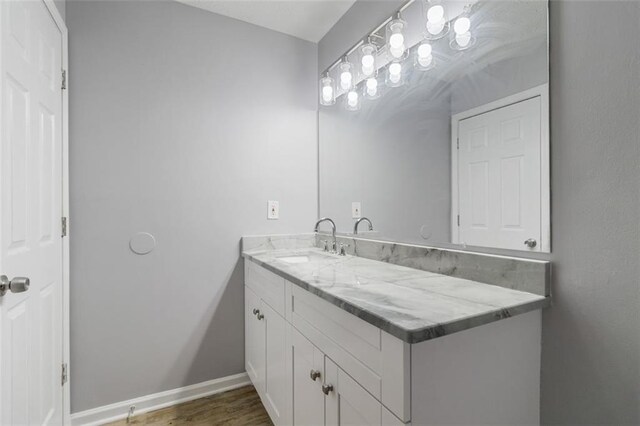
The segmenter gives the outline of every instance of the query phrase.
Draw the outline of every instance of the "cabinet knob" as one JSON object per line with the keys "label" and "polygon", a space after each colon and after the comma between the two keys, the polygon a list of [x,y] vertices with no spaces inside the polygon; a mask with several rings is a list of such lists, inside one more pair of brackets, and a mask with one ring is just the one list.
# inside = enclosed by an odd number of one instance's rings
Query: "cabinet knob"
{"label": "cabinet knob", "polygon": [[310,377],[312,381],[317,381],[315,380],[321,377],[321,372],[317,370],[311,370],[310,373]]}
{"label": "cabinet knob", "polygon": [[255,308],[254,308],[252,312],[253,312],[254,315],[256,315],[260,313],[259,309]]}
{"label": "cabinet knob", "polygon": [[262,320],[264,317],[264,315],[260,313],[259,314],[259,310],[257,314],[257,319],[260,320]]}
{"label": "cabinet knob", "polygon": [[334,390],[334,389],[333,385],[329,384],[323,384],[322,387],[322,392],[326,395],[327,395]]}
{"label": "cabinet knob", "polygon": [[538,242],[534,239],[530,238],[525,241],[524,244],[530,248],[532,248],[536,247],[537,243]]}

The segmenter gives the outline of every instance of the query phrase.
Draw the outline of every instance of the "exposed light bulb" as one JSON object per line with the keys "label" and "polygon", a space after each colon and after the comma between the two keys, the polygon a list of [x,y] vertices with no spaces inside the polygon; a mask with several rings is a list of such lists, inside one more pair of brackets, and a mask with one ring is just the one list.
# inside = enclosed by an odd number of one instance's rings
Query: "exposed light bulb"
{"label": "exposed light bulb", "polygon": [[404,47],[404,37],[402,33],[398,32],[393,34],[392,34],[389,39],[389,43],[391,47],[391,48],[400,49]]}
{"label": "exposed light bulb", "polygon": [[347,95],[347,102],[350,107],[356,107],[358,103],[358,96],[357,92],[353,91],[350,91]]}
{"label": "exposed light bulb", "polygon": [[324,86],[322,89],[322,97],[324,101],[328,103],[329,102],[332,100],[333,96],[333,88],[330,86]]}
{"label": "exposed light bulb", "polygon": [[377,89],[378,83],[377,79],[373,78],[370,78],[366,80],[366,86],[367,94],[372,97],[376,95],[377,93]]}
{"label": "exposed light bulb", "polygon": [[426,57],[418,57],[418,63],[421,67],[426,68],[428,68],[431,64],[433,60],[433,57],[430,55]]}
{"label": "exposed light bulb", "polygon": [[464,47],[468,46],[471,40],[471,35],[470,31],[465,33],[456,35],[455,39],[457,43],[460,47]]}
{"label": "exposed light bulb", "polygon": [[366,68],[373,67],[375,59],[374,59],[373,55],[364,55],[361,60],[363,68],[368,67]]}
{"label": "exposed light bulb", "polygon": [[419,58],[427,58],[431,56],[432,54],[432,46],[428,43],[422,43],[418,48],[418,54]]}
{"label": "exposed light bulb", "polygon": [[445,22],[446,21],[442,20],[438,22],[427,21],[427,31],[434,36],[439,34],[443,31],[445,24]]}
{"label": "exposed light bulb", "polygon": [[393,83],[395,84],[399,82],[401,78],[402,69],[402,65],[397,62],[395,62],[389,65],[389,80]]}
{"label": "exposed light bulb", "polygon": [[470,20],[467,16],[462,16],[457,19],[454,24],[454,30],[457,35],[462,35],[468,32],[470,28],[471,24]]}
{"label": "exposed light bulb", "polygon": [[362,69],[362,74],[365,76],[369,76],[373,74],[375,70],[373,66],[367,67],[363,66]]}
{"label": "exposed light bulb", "polygon": [[390,47],[389,52],[393,58],[401,58],[403,55],[405,50],[404,45],[400,47]]}
{"label": "exposed light bulb", "polygon": [[348,90],[351,86],[353,77],[350,71],[345,71],[341,73],[340,77],[341,83],[341,87],[346,90]]}
{"label": "exposed light bulb", "polygon": [[427,17],[428,21],[435,22],[439,22],[443,20],[444,16],[444,9],[442,5],[435,5],[431,7],[430,7],[427,12]]}

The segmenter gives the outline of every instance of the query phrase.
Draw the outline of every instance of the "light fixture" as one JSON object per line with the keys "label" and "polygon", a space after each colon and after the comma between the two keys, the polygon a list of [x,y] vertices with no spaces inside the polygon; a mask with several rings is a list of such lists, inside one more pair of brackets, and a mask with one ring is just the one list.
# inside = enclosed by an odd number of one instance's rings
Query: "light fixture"
{"label": "light fixture", "polygon": [[406,56],[405,34],[404,33],[408,24],[400,18],[400,12],[398,12],[395,18],[388,23],[386,27],[386,46],[391,60],[395,60],[404,59]]}
{"label": "light fixture", "polygon": [[404,73],[403,66],[402,62],[398,61],[392,61],[388,66],[386,75],[385,84],[390,87],[398,87],[404,85]]}
{"label": "light fixture", "polygon": [[357,91],[355,87],[346,93],[345,100],[345,109],[349,111],[356,111],[360,109],[361,105],[361,101],[360,96]]}
{"label": "light fixture", "polygon": [[380,90],[378,79],[375,75],[371,77],[367,78],[364,82],[363,86],[362,95],[365,99],[372,100],[378,99],[381,95]]}
{"label": "light fixture", "polygon": [[423,12],[426,19],[426,30],[424,33],[424,37],[429,40],[436,40],[445,36],[449,31],[450,25],[447,19],[446,12],[443,1],[439,0],[423,0]]}
{"label": "light fixture", "polygon": [[476,40],[471,31],[470,9],[468,5],[462,14],[456,18],[453,25],[454,31],[450,43],[450,47],[455,50],[465,50],[474,45]]}
{"label": "light fixture", "polygon": [[366,42],[360,46],[358,50],[358,54],[360,66],[360,73],[363,78],[367,78],[376,74],[377,70],[376,62],[378,50],[376,46],[371,41],[371,37],[368,37]]}
{"label": "light fixture", "polygon": [[319,88],[320,104],[326,106],[330,106],[335,104],[336,100],[335,95],[336,97],[335,83],[334,79],[329,76],[328,72],[319,80]]}
{"label": "light fixture", "polygon": [[414,62],[415,68],[422,71],[426,71],[432,69],[435,65],[435,61],[433,57],[433,49],[431,44],[426,39],[420,43],[415,51]]}
{"label": "light fixture", "polygon": [[353,88],[354,82],[354,72],[353,65],[349,62],[346,56],[345,57],[339,66],[339,76],[340,86],[343,90],[347,91]]}

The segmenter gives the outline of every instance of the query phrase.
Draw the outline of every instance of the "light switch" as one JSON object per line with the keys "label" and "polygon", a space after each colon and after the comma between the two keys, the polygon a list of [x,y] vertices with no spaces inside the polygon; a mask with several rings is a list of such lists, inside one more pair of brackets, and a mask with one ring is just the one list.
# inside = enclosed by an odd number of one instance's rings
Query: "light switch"
{"label": "light switch", "polygon": [[279,201],[268,200],[268,214],[267,218],[270,220],[275,220],[279,219]]}
{"label": "light switch", "polygon": [[352,202],[352,218],[356,219],[361,218],[362,214],[361,209],[361,202]]}

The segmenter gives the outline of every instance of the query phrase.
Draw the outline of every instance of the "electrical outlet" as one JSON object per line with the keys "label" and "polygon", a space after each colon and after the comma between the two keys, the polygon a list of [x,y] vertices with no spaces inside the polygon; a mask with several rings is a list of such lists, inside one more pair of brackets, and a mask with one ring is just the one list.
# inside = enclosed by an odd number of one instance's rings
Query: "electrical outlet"
{"label": "electrical outlet", "polygon": [[357,219],[362,217],[361,206],[361,202],[352,202],[352,217],[353,219]]}
{"label": "electrical outlet", "polygon": [[270,220],[275,220],[279,219],[279,201],[274,201],[270,200],[269,202],[268,200],[268,214],[267,219]]}

